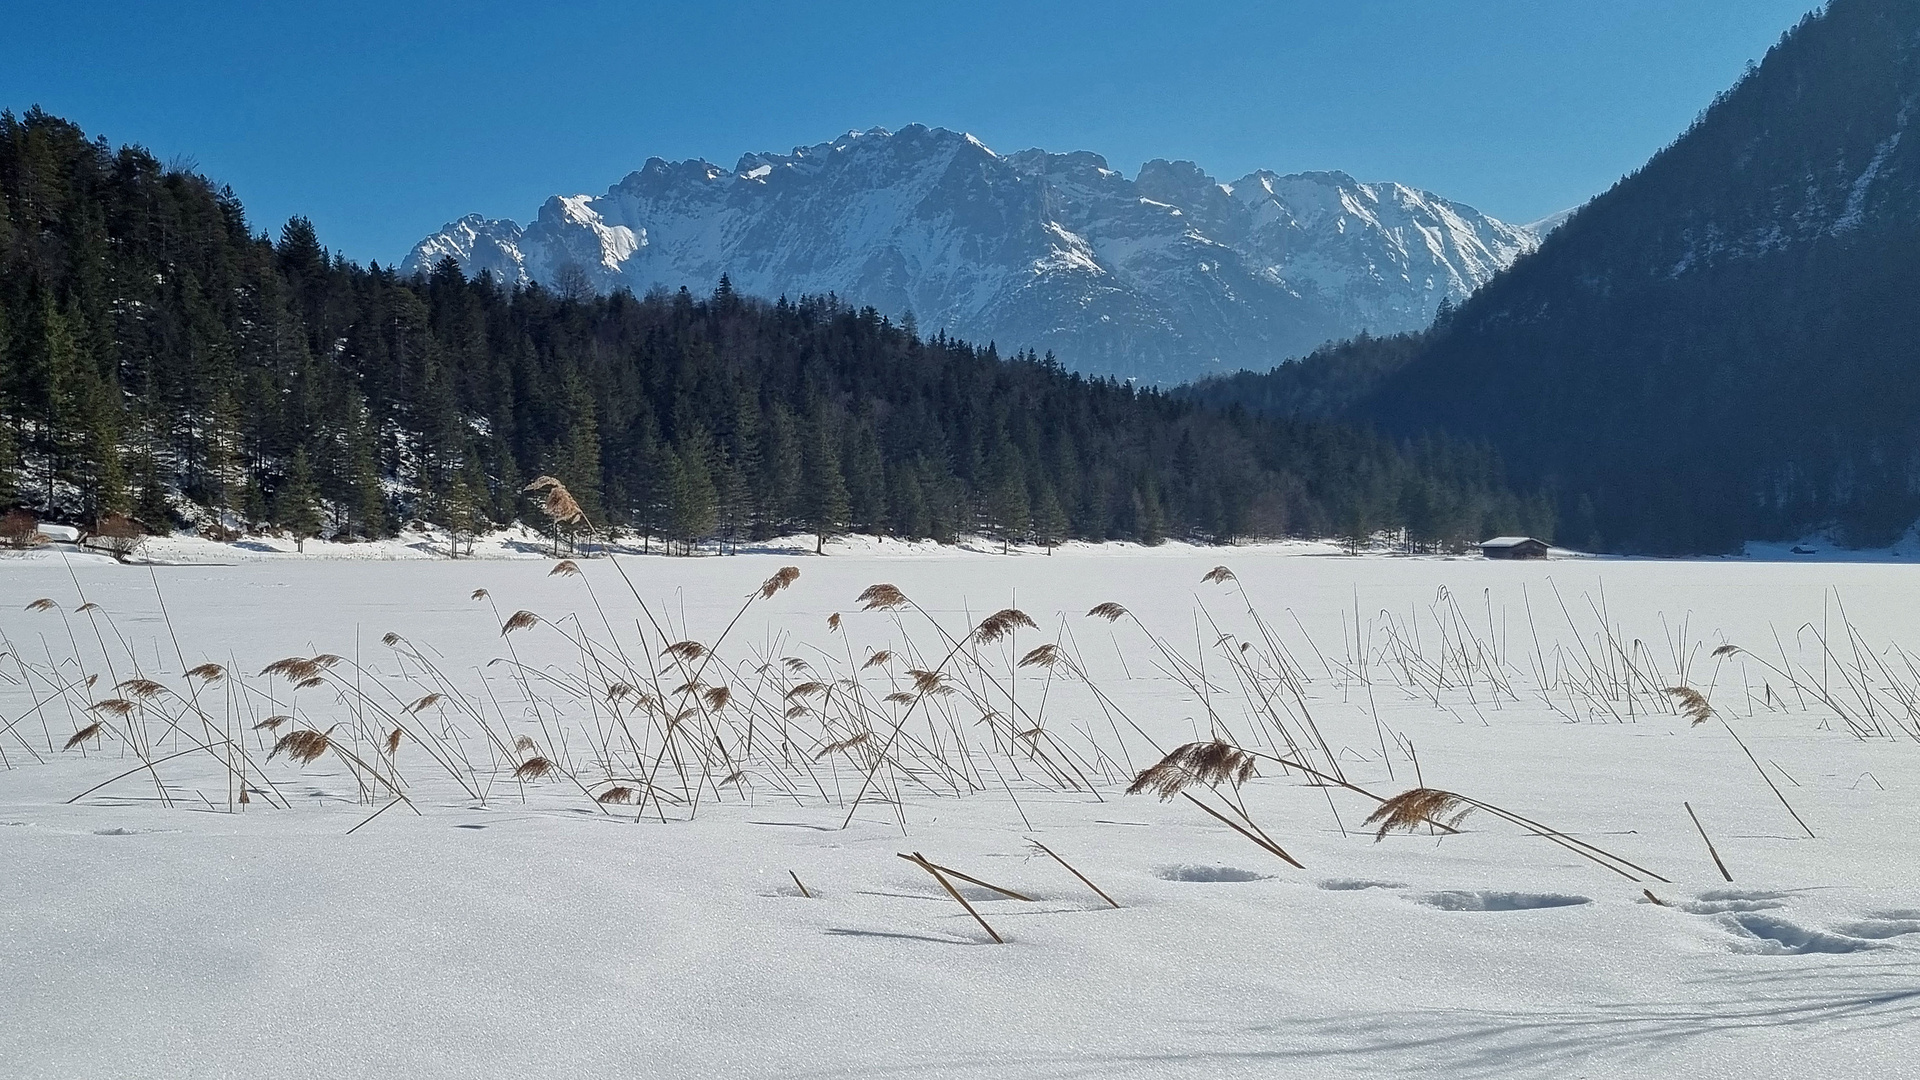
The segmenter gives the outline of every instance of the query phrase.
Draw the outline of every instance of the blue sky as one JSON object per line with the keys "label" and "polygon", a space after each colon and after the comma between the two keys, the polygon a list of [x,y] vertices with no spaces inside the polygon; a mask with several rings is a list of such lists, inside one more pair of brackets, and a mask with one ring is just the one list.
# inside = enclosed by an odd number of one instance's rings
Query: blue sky
{"label": "blue sky", "polygon": [[0,12],[14,42],[0,71],[0,108],[40,105],[116,142],[141,142],[165,160],[180,156],[237,189],[259,229],[305,212],[330,246],[357,260],[397,261],[419,237],[467,211],[527,220],[547,194],[601,191],[649,157],[706,157],[729,167],[742,152],[822,142],[848,129],[923,123],[971,131],[994,149],[1094,150],[1130,174],[1149,157],[1190,158],[1224,181],[1254,170],[1342,169],[1365,180],[1401,180],[1522,222],[1580,202],[1642,163],[1814,4],[1814,0],[1288,0],[1266,3],[854,3],[490,3],[97,3],[2,0]]}

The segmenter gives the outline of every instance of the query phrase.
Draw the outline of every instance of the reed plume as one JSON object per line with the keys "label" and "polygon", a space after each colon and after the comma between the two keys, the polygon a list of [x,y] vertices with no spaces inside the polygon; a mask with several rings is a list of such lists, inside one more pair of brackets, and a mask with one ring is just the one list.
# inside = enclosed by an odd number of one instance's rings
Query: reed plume
{"label": "reed plume", "polygon": [[1210,741],[1189,743],[1173,749],[1159,762],[1138,774],[1126,793],[1130,795],[1151,792],[1166,802],[1195,784],[1214,788],[1225,782],[1236,789],[1257,774],[1254,756],[1218,739]]}
{"label": "reed plume", "polygon": [[76,731],[65,743],[61,749],[70,750],[101,733],[104,724],[98,720]]}
{"label": "reed plume", "polygon": [[291,760],[302,764],[310,764],[331,749],[330,733],[333,727],[324,732],[311,729],[301,729],[289,732],[278,740],[268,755],[269,762],[284,751]]}
{"label": "reed plume", "polygon": [[1088,617],[1096,617],[1104,619],[1110,622],[1114,622],[1128,614],[1127,609],[1117,603],[1107,602],[1096,606],[1088,612]]}
{"label": "reed plume", "polygon": [[787,566],[782,568],[763,582],[758,591],[758,595],[763,599],[771,598],[778,592],[787,588],[800,576],[800,568],[793,566]]}
{"label": "reed plume", "polygon": [[1411,832],[1421,824],[1442,824],[1453,830],[1477,807],[1462,796],[1441,789],[1414,788],[1383,801],[1363,823],[1370,826],[1378,823],[1376,843],[1395,831]]}
{"label": "reed plume", "polygon": [[549,759],[542,756],[536,756],[526,760],[514,770],[513,775],[516,780],[537,780],[545,778],[558,771],[558,767]]}
{"label": "reed plume", "polygon": [[870,586],[857,597],[857,602],[862,603],[862,610],[892,610],[908,605],[910,601],[903,592],[893,585],[883,583]]}
{"label": "reed plume", "polygon": [[1018,609],[1008,608],[990,615],[979,624],[975,631],[975,640],[983,644],[990,644],[1015,632],[1020,627],[1039,629],[1031,618]]}

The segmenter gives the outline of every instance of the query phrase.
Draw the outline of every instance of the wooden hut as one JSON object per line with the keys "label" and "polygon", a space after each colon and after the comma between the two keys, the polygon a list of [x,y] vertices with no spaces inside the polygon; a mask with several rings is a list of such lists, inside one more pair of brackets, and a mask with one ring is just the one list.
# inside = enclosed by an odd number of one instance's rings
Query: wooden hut
{"label": "wooden hut", "polygon": [[1484,557],[1491,559],[1539,559],[1547,557],[1550,547],[1546,542],[1534,538],[1522,536],[1505,536],[1489,539],[1480,545]]}

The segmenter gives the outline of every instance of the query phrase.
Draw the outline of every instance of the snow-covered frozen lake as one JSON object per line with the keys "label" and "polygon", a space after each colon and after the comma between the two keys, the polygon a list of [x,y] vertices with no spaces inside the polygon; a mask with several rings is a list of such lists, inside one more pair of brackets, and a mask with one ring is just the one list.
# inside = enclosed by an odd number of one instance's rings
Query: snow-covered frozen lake
{"label": "snow-covered frozen lake", "polygon": [[[551,560],[356,562],[266,556],[239,565],[134,567],[44,555],[0,564],[0,1077],[546,1076],[887,1077],[1898,1077],[1920,1056],[1920,697],[1920,568],[1886,563],[1348,558],[1298,548],[1059,553],[588,559],[555,576]],[[1218,737],[1258,755],[1245,783],[1195,781],[1169,800],[1123,792],[1165,750]],[[1454,836],[1423,823],[1374,841],[1376,801],[1419,785],[1473,799]],[[996,944],[932,873],[898,855],[913,854],[1030,899],[947,878],[1005,944]],[[883,582],[913,603],[870,611],[856,598]],[[302,730],[328,734],[307,764],[280,742]],[[1712,716],[1695,726],[1669,686],[1702,693]],[[791,586],[755,591],[791,564]]]}

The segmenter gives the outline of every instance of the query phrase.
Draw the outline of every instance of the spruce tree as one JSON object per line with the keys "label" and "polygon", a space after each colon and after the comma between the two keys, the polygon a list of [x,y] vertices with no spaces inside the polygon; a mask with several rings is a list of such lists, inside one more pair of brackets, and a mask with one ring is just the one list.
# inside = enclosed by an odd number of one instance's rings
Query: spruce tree
{"label": "spruce tree", "polygon": [[844,531],[849,511],[849,495],[836,448],[836,440],[826,417],[817,414],[809,425],[802,465],[802,491],[803,525],[816,535],[816,554],[823,554],[825,540]]}
{"label": "spruce tree", "polygon": [[321,517],[318,494],[308,457],[303,447],[294,452],[287,474],[275,497],[275,522],[295,537],[297,550],[304,553],[304,543],[307,538],[317,535],[321,525]]}
{"label": "spruce tree", "polygon": [[1049,552],[1066,538],[1068,526],[1067,517],[1051,485],[1042,484],[1038,498],[1034,499],[1033,530],[1035,539],[1046,547]]}
{"label": "spruce tree", "polygon": [[672,454],[668,512],[670,537],[680,541],[683,553],[691,554],[696,544],[710,534],[715,524],[717,498],[709,459],[712,452],[711,438],[703,429],[695,428],[679,441]]}

